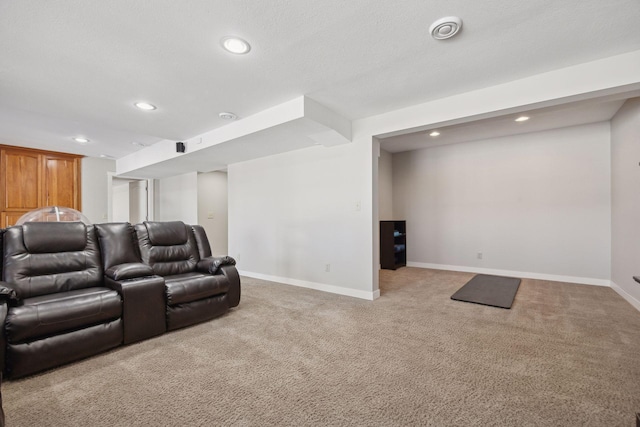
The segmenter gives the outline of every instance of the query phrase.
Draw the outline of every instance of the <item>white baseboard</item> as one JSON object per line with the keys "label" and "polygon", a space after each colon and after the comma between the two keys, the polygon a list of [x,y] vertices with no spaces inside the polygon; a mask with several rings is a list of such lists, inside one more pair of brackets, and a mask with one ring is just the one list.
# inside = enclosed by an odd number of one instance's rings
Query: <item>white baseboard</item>
{"label": "white baseboard", "polygon": [[557,275],[505,270],[474,267],[447,265],[415,262],[407,262],[407,266],[432,269],[466,272],[480,274],[486,274],[506,276],[544,280],[572,283],[611,287],[611,281],[606,279],[600,279]]}
{"label": "white baseboard", "polygon": [[245,271],[239,271],[239,275],[254,278],[274,282],[295,286],[322,291],[337,294],[363,299],[368,300],[374,300],[380,297],[380,291],[378,290],[372,292],[359,290],[332,285],[289,278],[269,275]]}
{"label": "white baseboard", "polygon": [[640,301],[635,298],[615,283],[615,282],[611,281],[611,288],[621,296],[635,308],[639,311],[640,311]]}

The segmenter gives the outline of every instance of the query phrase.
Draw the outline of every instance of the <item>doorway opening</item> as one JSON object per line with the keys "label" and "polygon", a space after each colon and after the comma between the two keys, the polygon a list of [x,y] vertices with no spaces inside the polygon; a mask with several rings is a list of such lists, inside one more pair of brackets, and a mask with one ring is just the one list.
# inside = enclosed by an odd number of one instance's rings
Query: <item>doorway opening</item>
{"label": "doorway opening", "polygon": [[136,224],[153,219],[153,180],[117,177],[110,174],[109,179],[109,193],[108,222],[128,222],[132,224]]}

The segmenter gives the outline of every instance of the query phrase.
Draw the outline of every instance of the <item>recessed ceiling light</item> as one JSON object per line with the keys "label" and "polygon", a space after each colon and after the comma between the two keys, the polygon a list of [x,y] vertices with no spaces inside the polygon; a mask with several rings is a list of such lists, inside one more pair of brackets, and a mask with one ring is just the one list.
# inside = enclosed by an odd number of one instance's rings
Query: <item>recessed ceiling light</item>
{"label": "recessed ceiling light", "polygon": [[449,16],[437,20],[430,26],[429,31],[433,38],[437,40],[442,40],[450,38],[457,34],[460,30],[462,26],[462,20],[458,17],[453,16]]}
{"label": "recessed ceiling light", "polygon": [[227,36],[221,39],[221,43],[222,47],[229,52],[235,54],[244,54],[248,53],[251,49],[249,43],[241,38],[234,36]]}
{"label": "recessed ceiling light", "polygon": [[134,105],[138,108],[144,110],[151,111],[149,110],[154,110],[157,108],[156,106],[146,102],[142,101],[140,102],[136,102]]}
{"label": "recessed ceiling light", "polygon": [[90,140],[84,137],[76,137],[72,139],[74,140],[74,141],[81,144],[88,143]]}
{"label": "recessed ceiling light", "polygon": [[100,154],[99,157],[102,158],[110,159],[113,157],[106,154]]}
{"label": "recessed ceiling light", "polygon": [[433,137],[436,137],[440,135],[440,132],[436,131],[434,131],[429,134],[429,135]]}
{"label": "recessed ceiling light", "polygon": [[219,112],[219,117],[224,120],[233,120],[237,119],[237,115],[233,113],[229,112],[221,112],[220,114]]}
{"label": "recessed ceiling light", "polygon": [[515,119],[516,122],[522,122],[526,121],[530,119],[530,117],[526,116],[521,116]]}
{"label": "recessed ceiling light", "polygon": [[136,142],[135,141],[130,143],[133,145],[139,147],[145,147],[146,145],[142,143]]}

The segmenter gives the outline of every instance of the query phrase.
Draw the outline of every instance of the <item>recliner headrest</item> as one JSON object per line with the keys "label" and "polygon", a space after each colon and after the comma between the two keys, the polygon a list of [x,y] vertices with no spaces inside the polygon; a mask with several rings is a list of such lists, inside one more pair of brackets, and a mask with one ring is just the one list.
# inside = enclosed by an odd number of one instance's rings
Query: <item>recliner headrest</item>
{"label": "recliner headrest", "polygon": [[151,244],[155,246],[169,246],[186,244],[188,239],[187,228],[183,222],[179,221],[172,221],[168,222],[144,222],[145,226],[146,226]]}
{"label": "recliner headrest", "polygon": [[24,244],[27,250],[31,253],[51,253],[81,251],[85,249],[87,245],[87,233],[85,224],[81,222],[35,222],[23,224],[22,227]]}

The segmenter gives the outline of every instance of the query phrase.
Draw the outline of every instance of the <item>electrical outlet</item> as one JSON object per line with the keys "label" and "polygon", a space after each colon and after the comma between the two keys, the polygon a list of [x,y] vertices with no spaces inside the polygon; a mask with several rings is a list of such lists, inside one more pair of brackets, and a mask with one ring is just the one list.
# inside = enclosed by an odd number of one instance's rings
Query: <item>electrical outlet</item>
{"label": "electrical outlet", "polygon": [[235,258],[236,261],[240,261],[241,257],[240,253],[238,253]]}
{"label": "electrical outlet", "polygon": [[330,272],[330,266],[331,268],[330,264],[325,264],[325,272]]}
{"label": "electrical outlet", "polygon": [[209,211],[207,215],[208,220],[209,219],[213,219],[214,217],[214,212],[210,211]]}
{"label": "electrical outlet", "polygon": [[483,259],[483,254],[482,252],[478,252],[477,255],[477,259],[481,259],[479,260]]}

